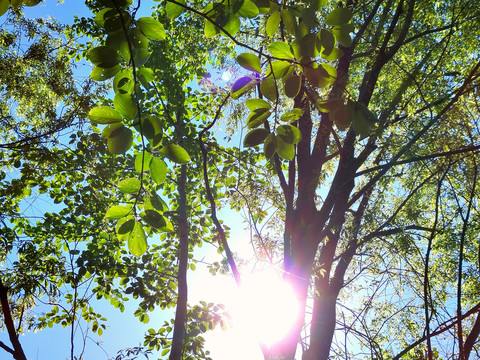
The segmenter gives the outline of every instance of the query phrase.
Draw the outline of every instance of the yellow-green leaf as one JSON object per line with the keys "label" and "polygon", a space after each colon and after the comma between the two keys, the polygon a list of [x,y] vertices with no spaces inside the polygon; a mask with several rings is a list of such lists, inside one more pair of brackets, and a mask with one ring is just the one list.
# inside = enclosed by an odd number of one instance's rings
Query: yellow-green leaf
{"label": "yellow-green leaf", "polygon": [[91,122],[98,124],[110,124],[120,122],[123,120],[123,116],[114,109],[108,106],[98,106],[93,108],[89,112],[88,117]]}
{"label": "yellow-green leaf", "polygon": [[166,36],[165,30],[163,25],[157,20],[151,17],[142,17],[137,20],[138,26],[144,35],[148,38],[152,40],[163,40]]}
{"label": "yellow-green leaf", "polygon": [[110,219],[119,219],[127,215],[131,212],[131,209],[121,205],[114,205],[108,209],[105,215],[105,218]]}
{"label": "yellow-green leaf", "polygon": [[169,144],[159,150],[159,153],[175,163],[184,164],[190,162],[190,158],[188,154],[181,146],[174,144]]}
{"label": "yellow-green leaf", "polygon": [[165,181],[167,172],[167,167],[166,163],[162,160],[157,158],[152,158],[150,162],[150,173],[152,178],[157,184],[161,184]]}
{"label": "yellow-green leaf", "polygon": [[269,17],[266,24],[266,32],[269,37],[272,37],[275,33],[278,30],[281,18],[280,13],[281,12],[275,11],[269,16]]}
{"label": "yellow-green leaf", "polygon": [[248,70],[254,71],[260,73],[261,73],[261,66],[259,57],[257,55],[249,53],[243,53],[239,55],[238,55],[236,59],[239,64],[239,65]]}
{"label": "yellow-green leaf", "polygon": [[143,226],[140,222],[136,222],[131,232],[128,237],[128,246],[130,253],[138,257],[142,255],[146,252],[148,246],[145,233]]}

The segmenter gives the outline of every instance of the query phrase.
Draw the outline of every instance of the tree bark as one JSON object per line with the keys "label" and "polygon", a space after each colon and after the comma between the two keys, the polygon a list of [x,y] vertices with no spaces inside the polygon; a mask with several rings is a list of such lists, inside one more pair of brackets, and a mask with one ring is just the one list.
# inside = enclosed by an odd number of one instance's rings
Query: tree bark
{"label": "tree bark", "polygon": [[18,339],[18,335],[16,331],[14,323],[11,315],[10,306],[8,300],[8,292],[7,288],[3,284],[0,279],[0,299],[2,307],[2,311],[4,316],[4,320],[14,351],[13,355],[16,360],[27,360],[22,347]]}
{"label": "tree bark", "polygon": [[187,315],[187,307],[188,291],[187,278],[188,258],[189,236],[187,213],[186,190],[186,165],[182,165],[178,184],[179,198],[179,205],[178,210],[179,216],[178,220],[179,232],[179,246],[178,251],[179,267],[177,276],[178,286],[178,292],[172,344],[169,360],[181,360],[183,352],[183,344],[184,340]]}

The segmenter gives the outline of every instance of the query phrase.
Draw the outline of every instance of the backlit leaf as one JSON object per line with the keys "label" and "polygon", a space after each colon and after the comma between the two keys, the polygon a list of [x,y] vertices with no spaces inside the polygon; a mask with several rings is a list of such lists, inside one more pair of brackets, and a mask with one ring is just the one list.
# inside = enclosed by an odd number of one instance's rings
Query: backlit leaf
{"label": "backlit leaf", "polygon": [[301,81],[302,81],[300,76],[296,74],[292,74],[285,82],[284,87],[284,91],[286,96],[292,98],[293,98],[299,94],[301,86]]}
{"label": "backlit leaf", "polygon": [[128,246],[130,253],[138,257],[142,255],[146,252],[148,246],[145,233],[143,226],[140,222],[136,222],[131,233],[129,234],[128,239]]}
{"label": "backlit leaf", "polygon": [[269,134],[268,130],[264,128],[260,128],[252,130],[245,136],[243,143],[244,147],[251,147],[256,146],[262,143],[266,138]]}
{"label": "backlit leaf", "polygon": [[129,150],[133,143],[133,135],[132,131],[124,126],[123,126],[114,130],[110,135],[108,139],[108,143],[107,144],[109,152],[113,154],[122,154]]}
{"label": "backlit leaf", "polygon": [[99,46],[89,51],[87,55],[87,59],[91,61],[94,65],[106,68],[110,68],[118,64],[121,60],[121,59],[116,50],[106,46]]}
{"label": "backlit leaf", "polygon": [[250,99],[246,100],[245,104],[249,110],[253,111],[257,109],[267,109],[267,110],[271,108],[271,105],[266,101],[262,99],[258,99],[254,98],[256,99]]}
{"label": "backlit leaf", "polygon": [[298,143],[301,139],[302,138],[300,130],[294,126],[290,125],[281,125],[276,128],[277,136],[277,137],[281,139],[283,141],[290,144],[294,144]]}
{"label": "backlit leaf", "polygon": [[188,163],[190,160],[190,158],[188,154],[181,146],[174,144],[169,144],[159,150],[159,153],[175,163],[184,164]]}
{"label": "backlit leaf", "polygon": [[269,50],[272,56],[282,59],[293,59],[294,57],[293,53],[291,49],[290,45],[284,42],[274,42],[269,46]]}
{"label": "backlit leaf", "polygon": [[295,148],[293,144],[287,143],[282,140],[277,136],[275,138],[276,151],[281,158],[287,160],[293,160],[293,159],[295,155]]}
{"label": "backlit leaf", "polygon": [[141,183],[139,179],[135,178],[128,178],[122,180],[118,182],[117,187],[120,191],[124,193],[133,194],[138,193],[141,187]]}
{"label": "backlit leaf", "polygon": [[[170,19],[174,19],[181,15],[184,11],[184,9],[182,6],[169,2],[167,2],[166,5],[166,12],[167,14]],[[178,3],[185,4],[185,0],[177,0]]]}
{"label": "backlit leaf", "polygon": [[259,13],[259,10],[257,6],[250,0],[245,0],[237,13],[239,16],[248,18],[252,18],[256,17]]}
{"label": "backlit leaf", "polygon": [[291,35],[295,35],[296,26],[296,21],[295,17],[290,9],[283,9],[281,13],[282,18],[286,29]]}
{"label": "backlit leaf", "polygon": [[272,37],[275,33],[278,30],[281,18],[280,13],[281,12],[275,11],[269,16],[269,17],[266,24],[266,32],[269,37]]}
{"label": "backlit leaf", "polygon": [[90,77],[92,80],[99,81],[104,81],[112,77],[121,70],[121,66],[120,65],[116,65],[110,68],[104,68],[96,66],[92,71]]}
{"label": "backlit leaf", "polygon": [[[150,152],[146,151],[141,151],[136,155],[134,165],[135,170],[137,173],[141,173],[143,169],[143,171],[148,171],[150,167],[150,162],[152,158],[152,156]],[[143,168],[142,166],[143,163]]]}
{"label": "backlit leaf", "polygon": [[88,117],[91,122],[98,124],[110,124],[123,121],[123,116],[114,109],[108,106],[98,106],[93,108],[89,112]]}
{"label": "backlit leaf", "polygon": [[127,119],[133,119],[137,113],[137,106],[135,102],[134,102],[129,94],[116,94],[113,101],[114,106],[116,111],[117,111]]}
{"label": "backlit leaf", "polygon": [[349,22],[353,15],[352,11],[348,8],[337,8],[328,14],[325,20],[325,24],[328,25],[333,26],[338,25],[345,24]]}
{"label": "backlit leaf", "polygon": [[152,178],[157,184],[161,184],[165,181],[167,172],[167,167],[166,163],[162,160],[157,158],[152,158],[150,164],[150,173]]}
{"label": "backlit leaf", "polygon": [[263,96],[264,96],[269,100],[273,102],[277,101],[277,87],[276,83],[273,79],[269,78],[264,78],[260,84],[260,90]]}
{"label": "backlit leaf", "polygon": [[239,64],[239,65],[248,70],[254,71],[260,73],[261,73],[261,66],[259,57],[257,55],[249,53],[243,53],[239,55],[238,55],[236,59]]}
{"label": "backlit leaf", "polygon": [[158,212],[154,210],[145,210],[145,214],[143,216],[143,220],[149,225],[154,228],[159,229],[164,228],[166,225],[166,221],[164,217]]}
{"label": "backlit leaf", "polygon": [[157,20],[151,17],[142,17],[137,20],[138,26],[144,35],[148,38],[152,40],[163,40],[166,36],[165,30],[163,25]]}
{"label": "backlit leaf", "polygon": [[105,218],[110,219],[119,219],[127,215],[132,211],[131,209],[121,205],[114,205],[108,209],[105,215]]}

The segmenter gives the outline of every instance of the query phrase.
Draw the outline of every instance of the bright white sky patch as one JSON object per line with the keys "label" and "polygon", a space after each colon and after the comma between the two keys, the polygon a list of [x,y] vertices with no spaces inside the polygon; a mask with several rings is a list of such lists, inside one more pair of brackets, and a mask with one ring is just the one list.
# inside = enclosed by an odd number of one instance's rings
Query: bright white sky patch
{"label": "bright white sky patch", "polygon": [[223,79],[226,83],[227,82],[231,79],[232,75],[229,71],[226,71],[222,73],[222,81]]}

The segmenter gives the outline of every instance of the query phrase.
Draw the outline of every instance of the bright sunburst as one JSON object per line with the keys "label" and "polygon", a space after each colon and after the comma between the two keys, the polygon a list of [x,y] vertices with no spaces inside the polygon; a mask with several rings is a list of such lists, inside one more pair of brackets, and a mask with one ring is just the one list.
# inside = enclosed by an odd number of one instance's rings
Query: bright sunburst
{"label": "bright sunburst", "polygon": [[299,303],[292,288],[287,282],[283,281],[280,275],[271,270],[254,273],[242,278],[242,284],[238,293],[239,294],[233,305],[232,314],[234,324],[242,327],[246,327],[252,336],[258,341],[268,346],[283,338],[287,333],[293,324],[297,316],[299,309]]}

